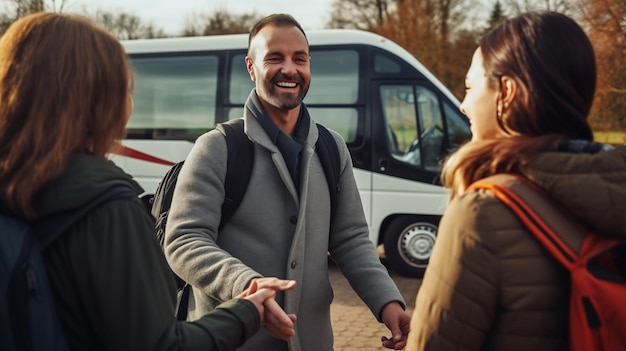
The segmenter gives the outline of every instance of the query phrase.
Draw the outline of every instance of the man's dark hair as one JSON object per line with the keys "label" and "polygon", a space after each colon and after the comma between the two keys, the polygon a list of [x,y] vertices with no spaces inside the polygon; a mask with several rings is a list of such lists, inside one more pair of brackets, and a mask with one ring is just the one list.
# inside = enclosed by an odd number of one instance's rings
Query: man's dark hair
{"label": "man's dark hair", "polygon": [[303,29],[297,20],[292,16],[288,14],[273,14],[265,17],[259,20],[252,28],[249,34],[248,45],[248,56],[250,56],[250,52],[249,50],[251,41],[261,30],[263,28],[268,25],[271,25],[279,27],[283,26],[286,27],[292,26],[297,28],[301,31],[308,43],[308,39]]}

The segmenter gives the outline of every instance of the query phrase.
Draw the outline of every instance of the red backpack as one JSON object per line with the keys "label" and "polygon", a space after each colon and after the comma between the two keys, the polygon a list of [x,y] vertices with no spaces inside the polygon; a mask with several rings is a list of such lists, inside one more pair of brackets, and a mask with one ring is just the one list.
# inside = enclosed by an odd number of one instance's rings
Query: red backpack
{"label": "red backpack", "polygon": [[581,351],[609,351],[626,349],[626,239],[622,237],[613,237],[601,235],[591,232],[575,219],[561,206],[549,198],[543,191],[530,181],[517,175],[501,174],[477,181],[469,189],[487,189],[493,192],[497,198],[509,207],[558,262],[569,270],[571,279],[570,316],[569,336],[570,350]]}

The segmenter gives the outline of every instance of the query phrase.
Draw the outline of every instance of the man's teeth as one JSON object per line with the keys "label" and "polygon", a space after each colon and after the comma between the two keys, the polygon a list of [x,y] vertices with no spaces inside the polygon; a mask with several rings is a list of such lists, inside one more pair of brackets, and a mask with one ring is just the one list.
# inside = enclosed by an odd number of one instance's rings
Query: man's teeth
{"label": "man's teeth", "polygon": [[277,85],[281,87],[285,87],[292,88],[296,86],[296,83],[294,82],[278,82]]}

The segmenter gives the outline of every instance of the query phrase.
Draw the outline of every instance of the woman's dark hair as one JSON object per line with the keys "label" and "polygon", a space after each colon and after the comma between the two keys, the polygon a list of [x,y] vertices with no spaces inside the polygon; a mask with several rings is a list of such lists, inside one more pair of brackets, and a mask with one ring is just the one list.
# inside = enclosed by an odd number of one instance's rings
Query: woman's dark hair
{"label": "woman's dark hair", "polygon": [[593,135],[587,120],[594,98],[596,83],[596,63],[592,44],[583,30],[574,20],[562,14],[554,12],[530,12],[505,21],[482,38],[479,45],[483,60],[484,69],[488,77],[498,81],[504,75],[516,80],[519,96],[513,102],[509,112],[499,120],[503,128],[525,136],[539,136],[549,134],[560,134],[570,138],[593,140]]}
{"label": "woman's dark hair", "polygon": [[509,137],[469,142],[447,159],[442,171],[442,183],[451,189],[451,196],[461,193],[474,181],[501,172],[515,172],[535,154],[542,151],[553,150],[563,139],[576,139],[593,140],[593,134],[587,120],[594,98],[596,83],[596,66],[594,50],[588,37],[582,29],[573,19],[557,12],[529,12],[504,21],[484,36],[478,44],[483,61],[483,67],[491,88],[500,90],[501,78],[506,76],[514,81],[516,86],[515,97],[504,113],[494,113],[502,130],[508,133]]}

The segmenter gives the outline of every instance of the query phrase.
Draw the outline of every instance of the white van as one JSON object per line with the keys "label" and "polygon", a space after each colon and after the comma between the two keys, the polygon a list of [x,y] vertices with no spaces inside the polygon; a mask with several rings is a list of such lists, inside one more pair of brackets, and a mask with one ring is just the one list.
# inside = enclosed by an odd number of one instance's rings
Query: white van
{"label": "white van", "polygon": [[[370,230],[370,239],[377,244],[384,244],[386,260],[389,267],[405,275],[421,277],[427,264],[435,241],[438,222],[446,206],[447,193],[438,183],[439,164],[447,153],[470,138],[469,122],[458,110],[459,102],[418,60],[398,45],[376,34],[354,30],[319,30],[307,32],[311,54],[311,87],[304,101],[310,110],[312,119],[342,134],[352,155],[356,178]],[[194,37],[123,41],[131,61],[135,79],[134,94],[134,111],[128,124],[128,134],[122,153],[111,157],[115,162],[135,177],[151,196],[169,167],[186,157],[197,137],[212,128],[218,122],[243,116],[243,104],[253,86],[245,67],[248,35]]]}

